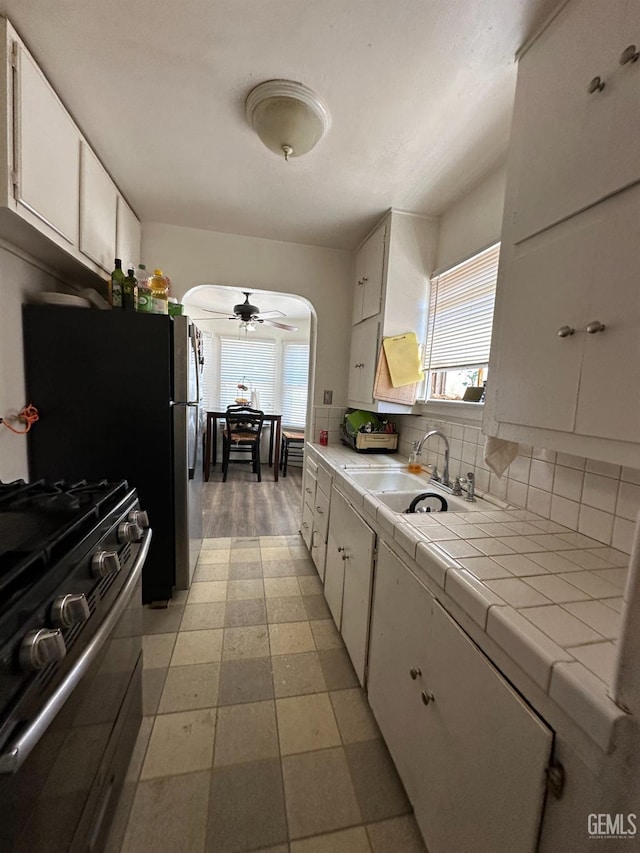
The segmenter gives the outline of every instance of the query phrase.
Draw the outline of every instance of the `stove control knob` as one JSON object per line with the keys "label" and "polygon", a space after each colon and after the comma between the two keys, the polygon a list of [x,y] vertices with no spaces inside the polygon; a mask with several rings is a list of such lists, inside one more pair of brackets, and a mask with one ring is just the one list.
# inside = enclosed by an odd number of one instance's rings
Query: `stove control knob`
{"label": "stove control knob", "polygon": [[85,595],[82,593],[78,594],[70,594],[59,596],[53,601],[51,613],[51,618],[54,626],[60,628],[67,628],[79,623],[86,621],[90,615],[90,609]]}
{"label": "stove control knob", "polygon": [[140,510],[136,510],[132,511],[128,514],[128,521],[136,524],[145,529],[149,527],[149,521],[148,512]]}
{"label": "stove control knob", "polygon": [[99,551],[92,556],[91,565],[92,571],[95,577],[105,577],[109,575],[114,574],[120,571],[121,565],[117,551]]}
{"label": "stove control knob", "polygon": [[61,660],[66,654],[66,647],[60,629],[41,629],[29,632],[24,638],[19,650],[19,661],[23,670],[29,672],[38,671],[50,663]]}
{"label": "stove control knob", "polygon": [[137,523],[127,521],[119,524],[117,533],[118,539],[121,543],[139,542],[143,535],[143,528]]}

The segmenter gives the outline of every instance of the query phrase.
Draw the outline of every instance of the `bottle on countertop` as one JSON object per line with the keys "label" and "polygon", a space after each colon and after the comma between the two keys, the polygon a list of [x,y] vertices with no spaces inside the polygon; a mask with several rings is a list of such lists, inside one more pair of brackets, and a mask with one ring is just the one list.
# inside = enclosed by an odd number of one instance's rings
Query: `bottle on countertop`
{"label": "bottle on countertop", "polygon": [[408,472],[418,474],[422,472],[421,454],[418,448],[419,444],[418,442],[413,442],[413,448],[409,456],[408,463]]}
{"label": "bottle on countertop", "polygon": [[168,282],[161,269],[155,269],[153,274],[149,279],[148,283],[151,290],[152,304],[152,313],[157,314],[168,314]]}
{"label": "bottle on countertop", "polygon": [[125,277],[122,267],[122,259],[116,258],[114,262],[115,266],[110,279],[108,291],[109,301],[112,308],[117,309],[122,309],[123,305],[123,288]]}
{"label": "bottle on countertop", "polygon": [[127,276],[124,278],[122,297],[123,309],[127,311],[133,311],[137,310],[138,294],[138,284],[133,268],[129,268]]}
{"label": "bottle on countertop", "polygon": [[138,292],[137,311],[141,313],[153,313],[152,292],[148,282],[149,277],[145,264],[139,264],[136,272],[136,276],[138,283]]}

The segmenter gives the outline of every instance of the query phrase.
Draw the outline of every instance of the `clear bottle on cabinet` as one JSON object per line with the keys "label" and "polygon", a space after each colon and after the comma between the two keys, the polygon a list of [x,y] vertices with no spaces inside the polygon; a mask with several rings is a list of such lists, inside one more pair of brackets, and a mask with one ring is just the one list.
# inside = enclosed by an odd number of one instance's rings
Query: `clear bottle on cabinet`
{"label": "clear bottle on cabinet", "polygon": [[161,269],[155,269],[153,274],[149,279],[148,283],[151,290],[152,309],[152,313],[157,314],[168,314],[168,282]]}

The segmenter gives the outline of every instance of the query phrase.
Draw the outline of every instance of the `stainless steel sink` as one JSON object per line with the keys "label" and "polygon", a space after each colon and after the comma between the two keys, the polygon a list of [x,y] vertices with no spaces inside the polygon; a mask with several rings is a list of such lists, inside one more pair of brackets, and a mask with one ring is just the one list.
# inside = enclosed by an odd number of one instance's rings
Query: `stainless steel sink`
{"label": "stainless steel sink", "polygon": [[[474,502],[465,501],[463,497],[454,496],[444,490],[438,488],[436,484],[427,483],[425,487],[413,491],[373,492],[374,496],[390,509],[399,513],[404,513],[409,507],[414,498],[423,493],[429,492],[444,497],[448,505],[448,512],[472,512],[488,508],[486,503],[479,499]],[[440,503],[436,500],[431,501],[426,500],[420,502],[419,507],[431,507],[432,511],[440,511]]]}

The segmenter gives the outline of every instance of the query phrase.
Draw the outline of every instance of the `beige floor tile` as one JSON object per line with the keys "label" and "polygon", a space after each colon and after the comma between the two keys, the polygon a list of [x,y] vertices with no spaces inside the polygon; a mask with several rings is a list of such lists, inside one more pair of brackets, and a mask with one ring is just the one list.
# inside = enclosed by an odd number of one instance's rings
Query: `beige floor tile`
{"label": "beige floor tile", "polygon": [[174,604],[185,604],[188,594],[188,590],[174,590],[172,595],[171,602]]}
{"label": "beige floor tile", "polygon": [[212,766],[213,748],[215,729],[215,708],[160,715],[156,717],[141,774],[142,780],[208,769]]}
{"label": "beige floor tile", "polygon": [[212,707],[217,704],[218,687],[220,667],[220,663],[210,663],[185,666],[174,666],[170,668],[165,683],[159,706],[159,713],[166,713]]}
{"label": "beige floor tile", "polygon": [[258,558],[259,550],[254,548],[246,548],[240,547],[238,548],[232,548],[230,552],[230,562],[236,563],[239,562],[255,562]]}
{"label": "beige floor tile", "polygon": [[373,853],[423,853],[427,853],[419,829],[413,815],[403,815],[403,816],[366,825]]}
{"label": "beige floor tile", "polygon": [[332,619],[325,619],[310,621],[310,625],[316,645],[318,650],[334,649],[343,647],[343,641]]}
{"label": "beige floor tile", "polygon": [[297,577],[294,576],[290,577],[273,577],[264,579],[264,584],[265,596],[267,599],[272,598],[279,598],[291,596],[300,596],[301,592]]}
{"label": "beige floor tile", "polygon": [[171,661],[171,667],[216,662],[221,660],[223,636],[223,629],[212,629],[208,630],[181,632],[177,638]]}
{"label": "beige floor tile", "polygon": [[328,692],[277,699],[276,704],[281,755],[286,755],[323,749],[339,745],[341,741]]}
{"label": "beige floor tile", "polygon": [[215,549],[229,549],[232,541],[230,537],[216,537],[214,538],[207,538],[203,539],[202,547],[204,550]]}
{"label": "beige floor tile", "polygon": [[264,657],[269,657],[269,639],[266,625],[254,625],[252,626],[226,628],[224,632],[223,659],[228,660]]}
{"label": "beige floor tile", "polygon": [[305,545],[290,545],[289,548],[290,554],[293,559],[304,559],[309,557],[309,552]]}
{"label": "beige floor tile", "polygon": [[315,651],[315,644],[308,622],[295,622],[293,623],[282,623],[269,625],[269,638],[272,655],[292,654]]}
{"label": "beige floor tile", "polygon": [[143,636],[143,663],[144,669],[160,669],[169,666],[175,643],[177,634],[172,632],[171,634],[156,634]]}
{"label": "beige floor tile", "polygon": [[296,576],[295,565],[293,559],[279,560],[273,560],[263,559],[261,563],[262,569],[262,575],[266,578],[291,577]]}
{"label": "beige floor tile", "polygon": [[226,606],[225,602],[205,602],[203,603],[186,605],[180,627],[181,631],[201,630],[224,627]]}
{"label": "beige floor tile", "polygon": [[132,782],[136,783],[138,780],[152,731],[154,721],[154,717],[150,716],[145,716],[142,720],[134,748],[127,771],[126,778],[126,782]]}
{"label": "beige floor tile", "polygon": [[211,563],[199,564],[194,573],[193,582],[220,581],[224,581],[228,580],[230,572],[230,564],[226,562],[224,563]]}
{"label": "beige floor tile", "polygon": [[284,547],[288,545],[288,536],[283,535],[281,536],[263,536],[259,537],[260,547],[270,549],[276,547]]}
{"label": "beige floor tile", "polygon": [[143,607],[142,622],[142,626],[143,634],[148,634],[169,633],[176,632],[179,628],[184,608],[184,603],[176,604],[170,600],[168,607],[152,608],[148,606]]}
{"label": "beige floor tile", "polygon": [[[365,828],[360,826],[341,831],[292,842],[290,849],[291,853],[372,853]],[[397,848],[396,853],[404,853],[403,848]]]}
{"label": "beige floor tile", "polygon": [[225,601],[227,593],[227,581],[209,581],[207,582],[194,582],[190,588],[189,595],[187,600],[189,604],[208,602]]}
{"label": "beige floor tile", "polygon": [[122,848],[120,853],[191,853],[203,853],[205,846],[207,811],[210,780],[208,771],[145,781],[140,784],[136,792]]}
{"label": "beige floor tile", "polygon": [[343,743],[350,743],[374,739],[381,736],[377,725],[363,691],[359,688],[355,688],[331,692],[330,696]]}
{"label": "beige floor tile", "polygon": [[270,623],[281,622],[308,621],[307,613],[301,596],[291,596],[282,598],[270,598],[266,599],[267,616]]}
{"label": "beige floor tile", "polygon": [[265,561],[290,560],[291,556],[290,551],[286,544],[279,547],[266,547],[261,543],[260,551],[261,553],[261,559]]}
{"label": "beige floor tile", "polygon": [[278,742],[274,702],[269,701],[221,707],[218,714],[214,761],[214,767],[250,762],[278,756]]}
{"label": "beige floor tile", "polygon": [[325,692],[327,688],[317,652],[309,652],[307,653],[275,656],[271,659],[273,676],[274,689],[276,697],[294,696],[312,693]]}
{"label": "beige floor tile", "polygon": [[227,600],[248,600],[261,598],[264,594],[263,580],[261,579],[235,580],[230,580],[228,584],[227,595]]}
{"label": "beige floor tile", "polygon": [[300,576],[298,579],[302,595],[310,595],[323,594],[323,587],[319,577],[315,576]]}
{"label": "beige floor tile", "polygon": [[202,549],[199,556],[197,565],[200,566],[204,564],[221,563],[228,563],[230,559],[230,554],[231,552],[229,547],[225,548],[209,549]]}

